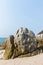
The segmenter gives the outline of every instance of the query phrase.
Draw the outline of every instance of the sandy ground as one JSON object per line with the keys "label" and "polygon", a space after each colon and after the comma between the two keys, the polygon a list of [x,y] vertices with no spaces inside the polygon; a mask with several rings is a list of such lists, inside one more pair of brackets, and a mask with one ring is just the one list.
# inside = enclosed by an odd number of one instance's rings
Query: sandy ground
{"label": "sandy ground", "polygon": [[8,60],[0,60],[0,65],[43,65],[43,53],[32,57],[19,58],[12,59]]}

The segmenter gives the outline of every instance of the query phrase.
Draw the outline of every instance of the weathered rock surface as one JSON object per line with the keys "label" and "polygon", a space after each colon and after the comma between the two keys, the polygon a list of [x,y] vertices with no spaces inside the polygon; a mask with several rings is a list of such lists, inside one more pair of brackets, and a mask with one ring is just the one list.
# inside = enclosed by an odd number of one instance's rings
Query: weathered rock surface
{"label": "weathered rock surface", "polygon": [[36,39],[38,44],[38,47],[43,46],[43,31],[42,31],[37,34],[39,35],[36,35]]}
{"label": "weathered rock surface", "polygon": [[24,53],[24,55],[33,51],[34,51],[34,48],[35,50],[37,46],[35,34],[31,31],[26,28],[21,28],[17,30],[15,37],[12,35],[7,39],[6,39],[5,43],[4,41],[5,48],[6,46],[4,55],[3,59],[15,58],[16,57],[20,55],[23,55]]}
{"label": "weathered rock surface", "polygon": [[[3,45],[5,48],[5,52],[3,58],[4,59],[10,59],[11,58],[12,59],[16,57],[25,57],[29,56],[27,57],[31,56],[36,55],[43,52],[43,43],[40,42],[43,42],[38,40],[38,39],[32,31],[27,29],[28,28],[22,28],[21,26],[21,28],[17,30],[16,35],[14,36],[12,35],[8,37],[10,38],[7,38]],[[43,35],[42,37],[43,34],[40,34],[40,38],[42,38],[43,40]],[[38,33],[37,37],[39,35]]]}
{"label": "weathered rock surface", "polygon": [[23,53],[22,54],[28,53],[34,51],[34,48],[35,50],[37,46],[35,34],[31,31],[26,28],[21,28],[17,30],[14,41],[14,44],[16,44],[18,48],[19,53]]}
{"label": "weathered rock surface", "polygon": [[14,36],[12,35],[7,39],[6,40],[4,44],[6,45],[5,52],[3,58],[3,59],[7,59],[11,58],[13,53],[14,47]]}

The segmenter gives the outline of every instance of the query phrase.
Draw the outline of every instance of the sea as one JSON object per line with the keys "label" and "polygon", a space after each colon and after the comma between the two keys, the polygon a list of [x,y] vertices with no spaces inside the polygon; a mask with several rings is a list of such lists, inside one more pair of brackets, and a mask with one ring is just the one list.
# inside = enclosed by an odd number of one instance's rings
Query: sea
{"label": "sea", "polygon": [[0,38],[0,44],[4,42],[6,39],[7,38]]}

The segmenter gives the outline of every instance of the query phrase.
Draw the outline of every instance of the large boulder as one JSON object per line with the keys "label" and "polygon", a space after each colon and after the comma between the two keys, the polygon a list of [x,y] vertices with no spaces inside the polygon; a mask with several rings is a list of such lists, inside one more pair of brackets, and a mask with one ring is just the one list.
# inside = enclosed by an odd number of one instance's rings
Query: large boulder
{"label": "large boulder", "polygon": [[16,47],[17,51],[15,55],[18,56],[16,54],[20,55],[18,54],[24,54],[34,51],[37,47],[36,39],[35,35],[32,31],[27,29],[28,28],[22,28],[21,26],[21,28],[17,30],[14,40],[14,44],[17,48]]}
{"label": "large boulder", "polygon": [[[27,56],[26,54],[28,53],[29,55],[28,56],[31,56],[31,54],[37,48],[36,37],[35,37],[35,34],[31,30],[29,30],[27,28],[23,28],[21,27],[20,29],[18,29],[15,36],[11,35],[9,38],[6,39],[6,41],[4,42],[4,46],[5,46],[5,53],[4,53],[4,56],[3,59],[9,59],[12,58],[12,59],[21,55],[24,55]],[[33,54],[34,55],[34,53]],[[30,53],[30,54],[29,54]]]}

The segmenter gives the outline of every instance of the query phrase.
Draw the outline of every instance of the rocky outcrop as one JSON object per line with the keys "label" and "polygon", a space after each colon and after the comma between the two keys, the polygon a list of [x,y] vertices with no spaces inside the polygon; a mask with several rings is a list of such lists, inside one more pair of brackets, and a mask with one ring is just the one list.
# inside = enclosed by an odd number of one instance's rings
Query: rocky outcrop
{"label": "rocky outcrop", "polygon": [[[5,48],[5,52],[3,58],[4,59],[10,59],[11,58],[12,59],[16,57],[22,57],[26,56],[24,57],[29,56],[27,57],[32,56],[43,52],[43,34],[38,34],[36,37],[33,31],[32,33],[32,31],[27,29],[28,28],[24,28],[20,27],[22,28],[18,29],[14,37],[13,35],[9,36],[9,38],[7,38],[3,44],[4,48]],[[39,38],[40,38],[40,39],[39,40]],[[41,41],[40,42],[40,40],[41,40]]]}
{"label": "rocky outcrop", "polygon": [[12,35],[8,38],[6,40],[4,43],[5,49],[5,51],[3,59],[15,58],[16,57],[20,55],[24,55],[33,51],[35,51],[33,50],[37,48],[36,38],[34,33],[26,28],[21,28],[17,30],[15,37]]}
{"label": "rocky outcrop", "polygon": [[[14,40],[14,44],[16,47],[17,51],[15,53],[16,56],[21,54],[24,54],[29,53],[33,51],[35,51],[33,50],[37,48],[36,38],[35,35],[32,31],[27,29],[28,28],[21,28],[17,30]],[[16,55],[16,54],[17,54],[18,55]]]}
{"label": "rocky outcrop", "polygon": [[36,39],[38,44],[38,47],[43,46],[43,31],[42,31],[37,34],[39,35],[36,35]]}

